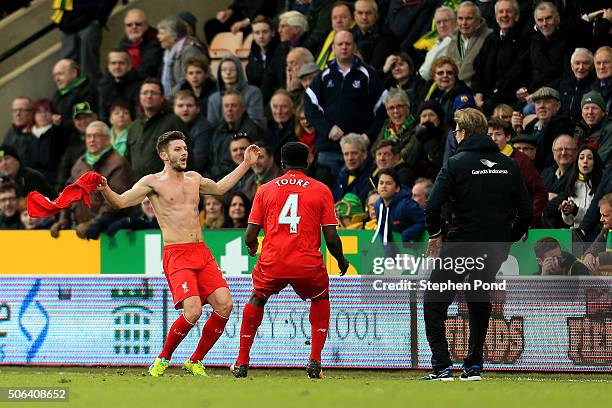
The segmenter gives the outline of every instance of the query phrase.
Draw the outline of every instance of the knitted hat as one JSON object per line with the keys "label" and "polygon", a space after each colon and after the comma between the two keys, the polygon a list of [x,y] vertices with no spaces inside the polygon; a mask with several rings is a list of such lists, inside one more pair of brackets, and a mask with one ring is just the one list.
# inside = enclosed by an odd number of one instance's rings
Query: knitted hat
{"label": "knitted hat", "polygon": [[0,147],[0,158],[2,158],[5,156],[10,156],[14,158],[16,160],[20,162],[20,159],[16,149],[12,146],[6,144],[2,144]]}
{"label": "knitted hat", "polygon": [[606,110],[605,106],[605,102],[601,94],[595,91],[590,91],[584,95],[581,101],[581,110],[586,104],[591,103],[595,104],[598,106],[605,112]]}
{"label": "knitted hat", "polygon": [[176,17],[190,25],[194,30],[195,31],[197,23],[197,19],[191,12],[187,11],[182,11],[178,13],[177,13]]}
{"label": "knitted hat", "polygon": [[420,104],[419,108],[418,109],[418,115],[420,116],[423,111],[427,109],[434,111],[438,117],[441,123],[444,122],[444,112],[442,108],[438,102],[431,100],[430,101],[426,101]]}
{"label": "knitted hat", "polygon": [[351,217],[365,213],[362,203],[358,196],[352,193],[347,193],[341,200],[335,203],[335,208],[340,217]]}

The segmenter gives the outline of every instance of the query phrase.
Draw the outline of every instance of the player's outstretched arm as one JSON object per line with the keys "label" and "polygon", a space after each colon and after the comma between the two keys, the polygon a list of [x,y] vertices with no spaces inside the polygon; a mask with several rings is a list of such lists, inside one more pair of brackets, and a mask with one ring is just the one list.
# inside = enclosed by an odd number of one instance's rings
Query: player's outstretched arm
{"label": "player's outstretched arm", "polygon": [[350,264],[343,254],[342,243],[338,235],[336,225],[327,225],[322,227],[322,231],[325,239],[327,248],[333,257],[337,260],[340,271],[340,276],[344,276],[346,273]]}
{"label": "player's outstretched arm", "polygon": [[119,195],[110,188],[105,177],[102,177],[102,182],[98,187],[98,189],[109,204],[115,209],[119,209],[133,206],[141,203],[148,194],[153,191],[150,182],[151,175],[147,175],[142,178],[130,189]]}
{"label": "player's outstretched arm", "polygon": [[244,154],[244,161],[235,169],[233,171],[217,182],[211,180],[203,177],[201,177],[200,186],[200,191],[202,194],[223,195],[238,183],[238,182],[248,171],[255,162],[261,153],[260,148],[255,145],[250,145],[246,150]]}

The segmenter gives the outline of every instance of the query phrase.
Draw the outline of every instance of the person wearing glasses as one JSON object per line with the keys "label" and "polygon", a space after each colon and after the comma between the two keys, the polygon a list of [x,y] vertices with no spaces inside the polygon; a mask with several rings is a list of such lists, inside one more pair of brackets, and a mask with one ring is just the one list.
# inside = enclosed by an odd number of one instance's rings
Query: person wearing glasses
{"label": "person wearing glasses", "polygon": [[18,189],[16,185],[11,183],[0,184],[0,230],[21,230],[25,228],[20,219],[19,206],[20,199],[22,198],[18,193]]}
{"label": "person wearing glasses", "polygon": [[157,37],[157,29],[149,25],[145,14],[141,9],[129,9],[125,16],[124,21],[125,36],[120,41],[118,48],[125,51],[130,55],[131,65],[133,69],[138,75],[142,79],[159,76],[159,72],[162,64],[163,51]]}
{"label": "person wearing glasses", "polygon": [[454,126],[453,115],[453,105],[456,97],[461,94],[471,94],[470,90],[464,82],[458,79],[459,69],[454,60],[446,56],[442,56],[435,60],[431,66],[430,75],[433,79],[429,83],[429,87],[424,99],[425,102],[431,101],[436,102],[442,107],[446,120],[446,124],[450,127]]}
{"label": "person wearing glasses", "polygon": [[12,121],[4,136],[4,143],[13,146],[21,157],[28,157],[28,154],[31,149],[30,146],[35,143],[35,139],[32,134],[33,118],[32,100],[26,96],[19,96],[13,99],[11,106]]}
{"label": "person wearing glasses", "polygon": [[247,137],[253,140],[260,140],[264,139],[265,131],[254,121],[253,121],[248,113],[244,97],[238,90],[227,89],[221,99],[222,121],[215,126],[210,143],[207,163],[205,171],[206,176],[216,181],[219,180],[232,171],[237,166],[232,159],[230,151],[230,144],[233,139]]}
{"label": "person wearing glasses", "polygon": [[570,170],[576,159],[577,145],[574,138],[568,134],[561,134],[553,140],[552,152],[554,164],[544,169],[541,173],[543,181],[549,192],[549,201],[555,198],[564,188],[567,183],[567,178],[569,174],[568,170]]}
{"label": "person wearing glasses", "polygon": [[[429,278],[429,283],[458,282],[474,283],[478,280],[485,282],[494,282],[501,265],[507,258],[511,244],[521,238],[526,232],[532,219],[533,210],[530,197],[514,160],[500,152],[498,146],[486,135],[488,126],[486,117],[476,109],[466,108],[455,112],[455,134],[458,144],[457,153],[449,158],[448,164],[441,169],[427,203],[425,218],[429,237],[427,257],[440,258]],[[424,317],[427,338],[432,352],[431,360],[433,371],[422,379],[433,381],[453,381],[453,366],[446,337],[445,323],[449,307],[455,298],[456,287],[438,291],[433,287],[424,293]],[[488,291],[478,290],[473,286],[465,288],[464,292],[469,312],[470,327],[469,350],[464,360],[460,379],[467,381],[482,380],[483,350],[492,308]],[[446,235],[442,233],[442,206],[450,203],[452,218],[451,226]],[[472,264],[460,270],[456,261],[471,259]]]}
{"label": "person wearing glasses", "polygon": [[163,86],[159,79],[150,77],[144,80],[140,88],[139,97],[142,112],[134,121],[128,130],[126,151],[125,156],[133,168],[136,180],[144,176],[144,175],[161,171],[163,164],[159,161],[156,149],[156,140],[159,135],[171,130],[178,130],[188,135],[189,131],[186,124],[167,107],[167,103],[163,95]]}

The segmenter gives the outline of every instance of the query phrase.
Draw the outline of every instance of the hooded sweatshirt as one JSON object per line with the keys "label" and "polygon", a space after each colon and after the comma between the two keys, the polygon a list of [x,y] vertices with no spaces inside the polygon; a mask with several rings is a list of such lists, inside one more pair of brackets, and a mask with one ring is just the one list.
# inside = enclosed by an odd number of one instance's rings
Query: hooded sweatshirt
{"label": "hooded sweatshirt", "polygon": [[221,59],[216,75],[217,80],[217,92],[213,93],[208,100],[207,113],[207,119],[214,127],[223,121],[222,97],[226,90],[226,86],[222,79],[221,72],[221,67],[225,61],[232,61],[236,67],[237,73],[237,82],[235,89],[241,93],[245,107],[249,117],[259,125],[263,127],[265,123],[264,114],[263,98],[260,90],[252,85],[248,85],[241,62],[237,56],[228,56]]}
{"label": "hooded sweatshirt", "polygon": [[390,201],[389,206],[385,206],[382,198],[378,199],[375,205],[377,209],[377,219],[378,221],[375,233],[371,240],[374,242],[376,236],[380,235],[385,246],[389,240],[391,232],[396,232],[401,234],[403,242],[413,241],[419,238],[425,229],[425,221],[423,209],[411,197],[411,191],[405,187],[401,187],[400,191],[395,194]]}

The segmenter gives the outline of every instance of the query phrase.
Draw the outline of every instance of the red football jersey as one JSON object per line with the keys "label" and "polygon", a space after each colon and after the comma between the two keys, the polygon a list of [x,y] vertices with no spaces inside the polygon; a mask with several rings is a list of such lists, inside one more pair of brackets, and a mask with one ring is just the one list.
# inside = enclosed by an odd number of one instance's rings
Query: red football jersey
{"label": "red football jersey", "polygon": [[260,187],[255,196],[248,222],[262,227],[265,235],[258,263],[263,272],[270,276],[281,277],[302,277],[318,271],[324,266],[323,257],[320,251],[321,241],[321,226],[330,225],[337,225],[332,194],[328,187],[322,183],[305,175],[302,171],[290,170],[286,174],[271,181]]}

